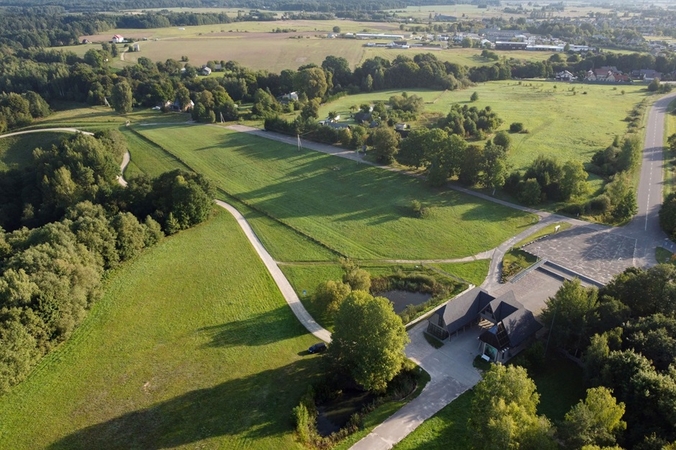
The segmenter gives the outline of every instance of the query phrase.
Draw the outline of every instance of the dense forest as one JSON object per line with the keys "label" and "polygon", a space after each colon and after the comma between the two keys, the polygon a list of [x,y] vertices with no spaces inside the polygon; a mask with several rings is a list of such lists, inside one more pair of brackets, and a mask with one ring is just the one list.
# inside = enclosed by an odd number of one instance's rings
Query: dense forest
{"label": "dense forest", "polygon": [[583,358],[585,372],[585,380],[588,386],[604,386],[612,390],[615,397],[627,405],[624,419],[628,425],[618,442],[626,448],[645,449],[660,449],[676,439],[676,365],[676,318],[676,269],[671,265],[660,265],[647,270],[629,268],[600,290],[583,288],[578,282],[567,282],[548,303],[543,315],[543,321],[551,326],[551,344]]}

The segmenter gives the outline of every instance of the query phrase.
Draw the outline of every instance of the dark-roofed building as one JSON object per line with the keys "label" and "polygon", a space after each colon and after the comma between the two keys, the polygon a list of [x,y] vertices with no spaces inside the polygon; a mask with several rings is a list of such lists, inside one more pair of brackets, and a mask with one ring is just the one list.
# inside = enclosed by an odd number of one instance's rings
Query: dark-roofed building
{"label": "dark-roofed building", "polygon": [[443,340],[463,329],[482,321],[487,321],[493,324],[480,335],[481,351],[484,359],[496,362],[505,362],[525,348],[542,325],[536,320],[532,312],[524,307],[516,298],[512,291],[508,292],[497,298],[492,296],[478,286],[447,302],[428,319],[427,333]]}
{"label": "dark-roofed building", "polygon": [[481,351],[484,358],[496,362],[504,362],[524,349],[536,332],[543,327],[535,318],[533,313],[516,300],[514,293],[510,291],[488,303],[480,313],[481,318],[490,321],[493,325],[481,334],[479,338],[482,343]]}
{"label": "dark-roofed building", "polygon": [[476,287],[447,302],[428,319],[428,325],[427,332],[440,339],[445,339],[459,330],[471,324],[479,318],[479,314],[494,298],[481,288]]}

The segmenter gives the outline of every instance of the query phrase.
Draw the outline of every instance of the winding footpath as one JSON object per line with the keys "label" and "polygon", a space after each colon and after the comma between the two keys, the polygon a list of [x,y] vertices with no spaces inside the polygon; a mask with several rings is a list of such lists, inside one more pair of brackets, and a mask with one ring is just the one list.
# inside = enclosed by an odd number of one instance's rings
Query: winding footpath
{"label": "winding footpath", "polygon": [[[600,225],[594,225],[575,219],[518,205],[454,185],[448,185],[451,189],[508,207],[537,215],[540,219],[537,223],[493,249],[475,255],[457,259],[412,261],[404,260],[386,260],[395,263],[424,262],[462,262],[483,259],[491,259],[488,276],[481,286],[490,292],[500,286],[500,265],[504,255],[514,244],[552,223],[566,221],[577,227],[587,227],[599,231],[633,236],[637,241],[633,265],[646,266],[655,264],[654,247],[663,243],[665,236],[659,227],[658,212],[662,199],[661,190],[663,163],[662,150],[665,116],[668,105],[676,96],[675,92],[658,100],[649,111],[638,194],[639,213],[626,227],[613,229]],[[480,378],[473,368],[461,376],[448,376],[455,369],[446,362],[440,362],[439,358],[429,358],[429,345],[420,342],[418,334],[422,334],[416,326],[410,333],[412,343],[407,348],[407,356],[413,360],[430,373],[431,379],[420,395],[384,421],[351,448],[357,450],[384,450],[389,449],[465,391],[473,386]],[[272,277],[293,313],[309,332],[326,343],[331,341],[331,333],[322,327],[310,316],[276,262],[264,247],[242,214],[230,204],[216,199],[216,204],[230,213],[235,219]],[[302,145],[309,149],[389,170],[416,176],[420,175],[394,168],[380,166],[364,160],[358,153],[333,146],[306,141]],[[241,125],[230,125],[225,128],[296,146],[298,139]],[[0,136],[0,138],[35,132],[82,132],[74,128],[49,128],[23,131]],[[131,159],[128,151],[124,156],[120,169],[122,175]],[[124,187],[128,184],[120,174],[117,181]]]}

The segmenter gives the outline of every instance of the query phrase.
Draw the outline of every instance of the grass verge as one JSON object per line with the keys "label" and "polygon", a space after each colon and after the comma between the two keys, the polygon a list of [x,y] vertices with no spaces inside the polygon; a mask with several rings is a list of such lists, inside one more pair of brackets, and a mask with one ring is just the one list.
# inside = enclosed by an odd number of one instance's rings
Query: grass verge
{"label": "grass verge", "polygon": [[423,448],[427,450],[465,450],[472,447],[472,441],[477,438],[471,434],[467,427],[468,413],[470,409],[474,391],[470,390],[462,394],[432,417],[424,422],[403,440],[393,447],[397,450],[411,450]]}
{"label": "grass verge", "polygon": [[672,264],[676,265],[676,260],[674,260],[674,253],[673,253],[666,249],[658,246],[655,250],[655,256],[659,264]]}
{"label": "grass verge", "polygon": [[512,248],[504,255],[502,263],[502,272],[501,277],[503,283],[507,281],[537,262],[537,257],[520,249]]}

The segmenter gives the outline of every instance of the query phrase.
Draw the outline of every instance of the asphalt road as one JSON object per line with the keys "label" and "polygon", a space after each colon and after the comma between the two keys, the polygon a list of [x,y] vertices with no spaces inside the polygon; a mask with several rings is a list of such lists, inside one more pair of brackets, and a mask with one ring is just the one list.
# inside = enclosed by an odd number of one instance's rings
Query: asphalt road
{"label": "asphalt road", "polygon": [[676,93],[664,97],[655,102],[649,112],[647,120],[642,163],[637,195],[638,213],[625,228],[624,233],[639,236],[644,240],[662,240],[666,237],[660,227],[659,222],[659,210],[661,206],[663,197],[662,192],[664,159],[663,152],[666,113],[668,105],[676,98]]}

